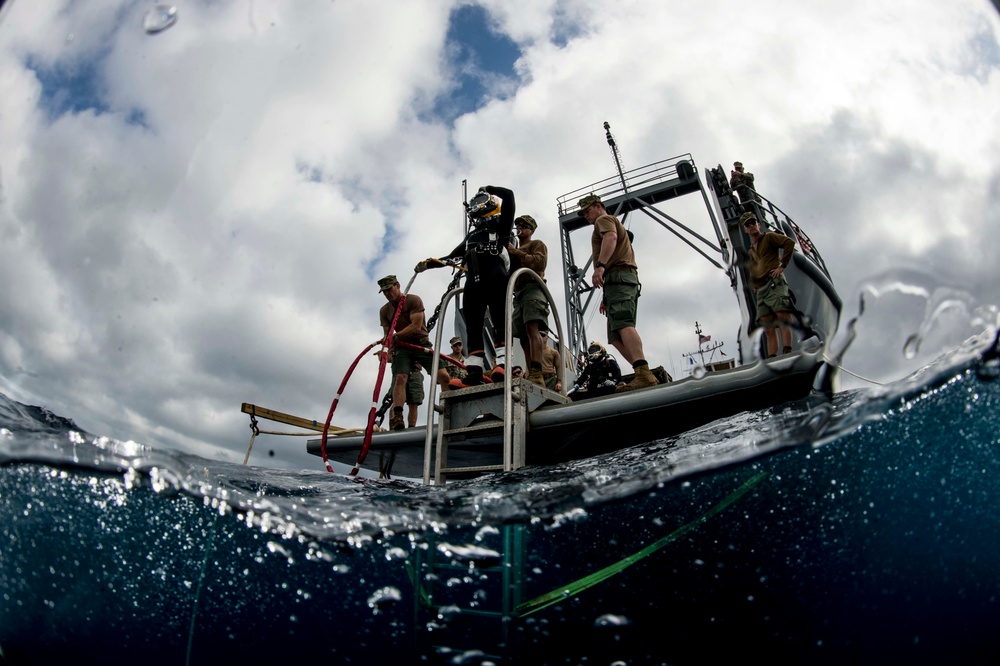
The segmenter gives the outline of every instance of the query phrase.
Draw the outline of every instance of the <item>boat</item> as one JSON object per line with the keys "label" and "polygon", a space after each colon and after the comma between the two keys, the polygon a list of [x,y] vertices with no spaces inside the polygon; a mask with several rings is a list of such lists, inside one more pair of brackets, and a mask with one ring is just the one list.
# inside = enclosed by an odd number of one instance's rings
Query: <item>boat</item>
{"label": "boat", "polygon": [[[406,477],[430,483],[530,465],[547,465],[596,455],[677,434],[740,411],[762,409],[819,394],[830,394],[836,389],[837,367],[826,360],[826,348],[838,326],[842,303],[817,247],[791,217],[758,192],[757,200],[741,204],[720,165],[700,171],[691,154],[683,154],[625,172],[609,125],[604,125],[618,173],[557,197],[564,291],[566,327],[545,283],[538,279],[549,299],[562,352],[562,387],[571,387],[587,348],[586,313],[597,306],[599,292],[590,287],[590,225],[577,214],[579,198],[597,193],[608,211],[626,224],[630,216],[644,216],[683,241],[727,276],[739,311],[739,330],[731,365],[642,389],[576,401],[521,379],[442,392],[436,401],[434,381],[429,392],[426,423],[439,423],[400,431],[331,433],[306,441],[307,453],[322,457],[332,472],[331,462],[378,472],[382,477]],[[755,212],[764,229],[781,232],[797,241],[791,269],[785,273],[797,308],[794,351],[766,359],[764,337],[755,322],[755,303],[747,268],[749,239],[738,220],[745,211]],[[666,211],[672,203],[690,196],[700,200],[716,237],[707,239]],[[442,298],[441,316],[462,290],[458,286]],[[638,249],[640,265],[656,260]],[[573,241],[585,244],[578,264]],[[441,350],[442,332],[439,326],[433,348]],[[507,313],[510,318],[512,286],[508,288]],[[244,403],[244,412],[256,414],[257,407]],[[537,275],[525,268],[515,274]],[[512,349],[508,324],[506,345]],[[436,376],[437,358],[429,376]]]}

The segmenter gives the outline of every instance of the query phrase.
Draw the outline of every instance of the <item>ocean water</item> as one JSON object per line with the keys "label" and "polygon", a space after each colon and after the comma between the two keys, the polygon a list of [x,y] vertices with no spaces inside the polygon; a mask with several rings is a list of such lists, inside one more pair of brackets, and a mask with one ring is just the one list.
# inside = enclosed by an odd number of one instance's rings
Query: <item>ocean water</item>
{"label": "ocean water", "polygon": [[153,664],[287,663],[306,657],[314,663],[543,664],[698,664],[740,660],[795,664],[996,663],[1000,660],[1000,392],[995,339],[973,339],[905,380],[876,391],[853,391],[719,420],[694,431],[597,458],[433,487],[328,474],[233,465],[82,433],[68,419],[0,397],[0,664],[111,663],[130,658]]}

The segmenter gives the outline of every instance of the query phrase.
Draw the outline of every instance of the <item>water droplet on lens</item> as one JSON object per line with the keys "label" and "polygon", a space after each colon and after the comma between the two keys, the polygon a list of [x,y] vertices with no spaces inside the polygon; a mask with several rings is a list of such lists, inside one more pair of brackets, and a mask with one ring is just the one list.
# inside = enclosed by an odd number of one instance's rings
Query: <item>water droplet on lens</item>
{"label": "water droplet on lens", "polygon": [[163,31],[175,24],[177,19],[177,8],[171,5],[160,4],[149,10],[145,15],[143,19],[143,29],[148,34],[155,34]]}
{"label": "water droplet on lens", "polygon": [[976,373],[978,378],[983,381],[994,381],[1000,378],[1000,358],[983,359],[976,367]]}
{"label": "water droplet on lens", "polygon": [[75,37],[73,33],[69,33],[66,38],[65,43],[68,45],[72,43],[74,41]]}
{"label": "water droplet on lens", "polygon": [[908,360],[914,359],[919,351],[921,342],[919,335],[912,335],[907,340],[903,348],[904,357]]}
{"label": "water droplet on lens", "polygon": [[705,377],[707,373],[706,367],[700,365],[695,367],[692,373],[693,377],[697,379],[701,379]]}

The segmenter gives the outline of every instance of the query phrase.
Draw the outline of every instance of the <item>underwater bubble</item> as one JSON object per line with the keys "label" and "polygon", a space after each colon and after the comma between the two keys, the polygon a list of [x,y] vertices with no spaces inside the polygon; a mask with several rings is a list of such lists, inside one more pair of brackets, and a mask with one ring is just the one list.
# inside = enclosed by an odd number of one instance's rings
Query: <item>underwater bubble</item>
{"label": "underwater bubble", "polygon": [[501,559],[500,553],[494,550],[473,545],[458,545],[443,543],[437,546],[438,551],[447,557],[479,566],[495,566]]}
{"label": "underwater bubble", "polygon": [[160,4],[147,11],[143,18],[143,29],[148,34],[156,34],[169,28],[175,24],[177,19],[177,8],[171,5]]}
{"label": "underwater bubble", "polygon": [[386,586],[374,592],[367,600],[367,605],[377,613],[384,607],[393,605],[401,600],[402,596],[398,588],[390,586]]}
{"label": "underwater bubble", "polygon": [[408,553],[404,549],[397,547],[393,547],[388,550],[385,554],[386,560],[403,560],[408,558]]}
{"label": "underwater bubble", "polygon": [[631,621],[626,616],[611,614],[606,614],[597,618],[594,623],[595,628],[601,627],[618,626],[627,626],[631,625]]}

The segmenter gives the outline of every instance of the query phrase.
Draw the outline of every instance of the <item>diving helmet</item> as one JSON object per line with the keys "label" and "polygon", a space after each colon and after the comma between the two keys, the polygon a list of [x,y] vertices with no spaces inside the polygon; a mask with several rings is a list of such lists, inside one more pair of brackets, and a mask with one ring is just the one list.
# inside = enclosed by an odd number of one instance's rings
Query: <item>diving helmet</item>
{"label": "diving helmet", "polygon": [[471,199],[468,205],[468,214],[471,220],[479,220],[500,214],[501,202],[497,197],[485,191],[480,191]]}
{"label": "diving helmet", "polygon": [[603,361],[607,358],[607,352],[604,346],[594,340],[589,346],[587,355],[588,363],[595,363]]}

